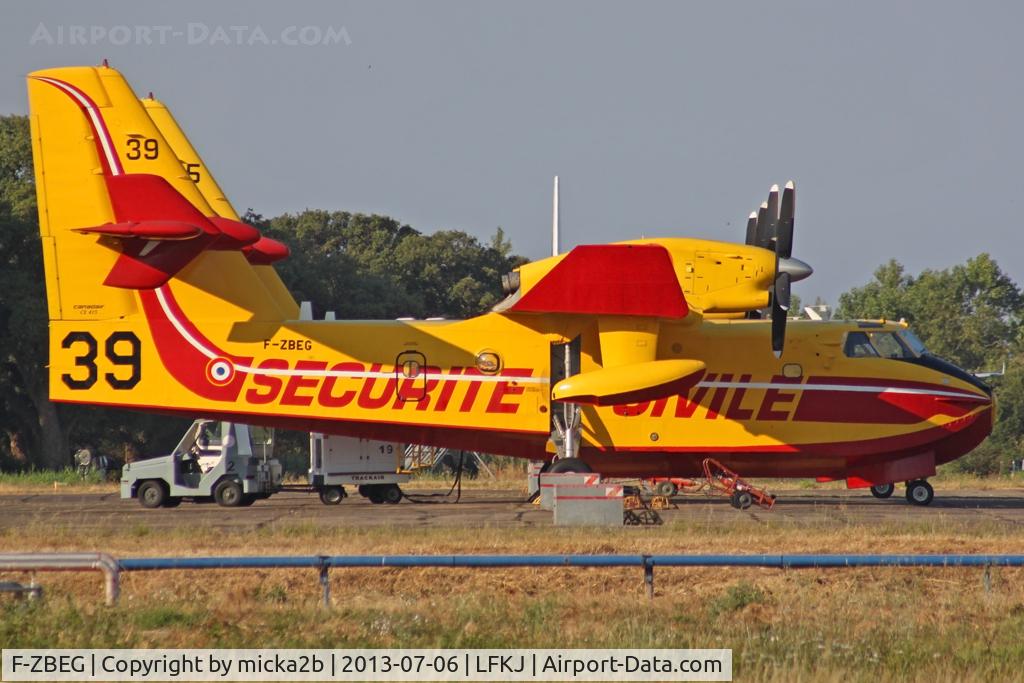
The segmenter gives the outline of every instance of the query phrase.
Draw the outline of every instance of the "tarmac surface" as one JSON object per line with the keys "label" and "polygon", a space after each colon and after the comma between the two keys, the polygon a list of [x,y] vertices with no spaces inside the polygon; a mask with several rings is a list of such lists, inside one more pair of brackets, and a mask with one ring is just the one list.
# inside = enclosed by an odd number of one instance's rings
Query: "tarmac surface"
{"label": "tarmac surface", "polygon": [[[121,500],[117,493],[29,493],[0,495],[0,529],[51,528],[91,530],[126,528],[143,525],[152,530],[201,527],[243,531],[281,524],[313,523],[332,527],[389,525],[409,527],[544,527],[553,525],[551,513],[527,502],[521,492],[513,490],[464,490],[460,502],[414,503],[407,499],[396,505],[375,505],[355,494],[336,506],[323,505],[315,494],[284,492],[245,508],[223,508],[211,503],[184,502],[175,509],[144,510],[136,500]],[[775,508],[769,511],[756,507],[743,511],[732,509],[725,498],[708,498],[699,493],[674,498],[676,508],[658,511],[667,525],[677,522],[736,524],[853,524],[950,524],[962,528],[1024,524],[1024,490],[938,490],[930,507],[909,505],[900,486],[889,500],[877,500],[864,490],[779,490]],[[423,500],[444,501],[442,497]]]}

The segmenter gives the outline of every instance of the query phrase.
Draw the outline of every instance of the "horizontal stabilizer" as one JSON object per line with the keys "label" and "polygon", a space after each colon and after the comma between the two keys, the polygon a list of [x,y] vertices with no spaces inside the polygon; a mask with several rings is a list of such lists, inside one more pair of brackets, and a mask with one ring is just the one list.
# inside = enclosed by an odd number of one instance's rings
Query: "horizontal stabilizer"
{"label": "horizontal stabilizer", "polygon": [[255,265],[268,265],[286,258],[290,255],[290,250],[285,244],[267,237],[260,237],[258,241],[253,244],[242,249],[243,252],[250,264]]}
{"label": "horizontal stabilizer", "polygon": [[610,315],[674,318],[684,318],[689,312],[669,251],[660,245],[630,244],[576,246],[538,282],[528,289],[508,310],[516,312]]}
{"label": "horizontal stabilizer", "polygon": [[107,175],[106,180],[112,208],[118,224],[175,224],[192,227],[195,234],[191,239],[170,242],[145,235],[108,235],[122,238],[122,253],[103,283],[108,286],[135,289],[152,289],[163,285],[205,249],[210,248],[222,233],[186,199],[161,176],[147,174]]}
{"label": "horizontal stabilizer", "polygon": [[213,249],[223,249],[232,250],[254,244],[261,239],[261,235],[256,228],[241,222],[217,216],[208,218],[221,233],[214,245]]}
{"label": "horizontal stabilizer", "polygon": [[704,374],[706,365],[701,361],[676,359],[653,361],[619,366],[578,374],[558,382],[553,389],[552,399],[562,401],[602,406],[653,400],[682,393],[698,381]]}
{"label": "horizontal stabilizer", "polygon": [[213,238],[205,234],[193,239],[173,242],[138,239],[124,240],[121,254],[103,283],[108,286],[131,289],[153,289],[161,286],[188,264],[212,242]]}
{"label": "horizontal stabilizer", "polygon": [[143,222],[136,222],[109,224],[86,228],[77,228],[72,231],[83,234],[94,234],[121,239],[137,238],[149,240],[184,240],[193,238],[203,234],[202,229],[194,225],[177,221],[145,221]]}
{"label": "horizontal stabilizer", "polygon": [[139,222],[152,220],[167,221],[176,221],[194,225],[210,235],[218,235],[218,231],[210,221],[161,176],[149,174],[129,174],[106,177],[112,207],[118,222]]}

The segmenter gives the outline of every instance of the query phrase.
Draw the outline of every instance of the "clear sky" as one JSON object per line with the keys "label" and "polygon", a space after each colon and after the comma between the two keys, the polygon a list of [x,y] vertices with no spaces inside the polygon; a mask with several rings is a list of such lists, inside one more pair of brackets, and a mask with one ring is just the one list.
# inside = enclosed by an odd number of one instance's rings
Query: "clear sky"
{"label": "clear sky", "polygon": [[794,288],[807,302],[819,295],[828,300],[868,279],[877,264],[894,257],[913,270],[946,267],[986,250],[1019,282],[1024,282],[1022,83],[1024,2],[462,2],[176,2],[170,3],[110,2],[4,2],[0,11],[0,113],[26,112],[24,74],[38,68],[109,61],[123,71],[141,96],[152,89],[172,110],[236,206],[269,215],[311,207],[389,214],[423,231],[456,228],[486,238],[502,225],[519,253],[541,258],[550,250],[551,176],[560,174],[564,246],[670,234],[741,241],[746,217],[774,183],[798,182],[795,254],[815,266],[815,276]]}

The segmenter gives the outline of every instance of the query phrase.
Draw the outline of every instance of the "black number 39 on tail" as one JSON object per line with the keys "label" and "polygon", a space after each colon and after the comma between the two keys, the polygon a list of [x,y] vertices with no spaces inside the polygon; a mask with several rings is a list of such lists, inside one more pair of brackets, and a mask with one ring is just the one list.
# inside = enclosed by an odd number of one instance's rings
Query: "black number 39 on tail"
{"label": "black number 39 on tail", "polygon": [[[104,373],[104,379],[113,389],[126,390],[135,387],[141,379],[141,343],[134,333],[126,331],[117,331],[109,335],[104,344],[105,357],[115,368],[110,372]],[[66,350],[77,346],[82,352],[74,358],[74,365],[84,371],[62,374],[61,379],[70,389],[79,390],[89,389],[98,381],[99,369],[97,365],[98,347],[96,339],[89,332],[75,331],[67,334],[60,345]],[[128,368],[127,373],[119,368]]]}

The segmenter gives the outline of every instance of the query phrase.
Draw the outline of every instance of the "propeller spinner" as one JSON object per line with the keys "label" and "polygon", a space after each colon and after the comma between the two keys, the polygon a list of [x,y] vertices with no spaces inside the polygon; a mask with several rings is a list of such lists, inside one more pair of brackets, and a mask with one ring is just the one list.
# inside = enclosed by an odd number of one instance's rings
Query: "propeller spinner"
{"label": "propeller spinner", "polygon": [[786,324],[791,304],[791,283],[810,277],[814,270],[808,264],[792,256],[795,209],[795,183],[789,180],[785,185],[780,198],[778,185],[772,185],[767,201],[761,204],[758,211],[750,214],[747,225],[746,244],[772,250],[776,256],[775,277],[770,290],[771,334],[771,345],[776,358],[781,357],[784,346]]}

